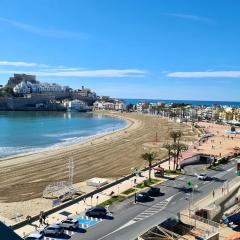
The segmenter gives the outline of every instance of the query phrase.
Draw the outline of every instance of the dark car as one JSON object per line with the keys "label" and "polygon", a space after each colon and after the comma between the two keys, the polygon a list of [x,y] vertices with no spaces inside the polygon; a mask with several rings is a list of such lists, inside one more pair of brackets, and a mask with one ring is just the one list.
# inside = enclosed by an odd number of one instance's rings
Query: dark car
{"label": "dark car", "polygon": [[137,194],[136,195],[136,201],[141,202],[146,202],[152,200],[152,199],[149,195],[149,194],[145,192],[141,192]]}
{"label": "dark car", "polygon": [[185,186],[181,188],[181,192],[182,191],[186,193],[190,193],[194,190],[193,189],[192,187],[185,187]]}
{"label": "dark car", "polygon": [[154,197],[160,196],[161,195],[160,188],[156,187],[151,187],[147,192],[149,196]]}
{"label": "dark car", "polygon": [[106,209],[103,207],[97,206],[99,207],[94,207],[87,210],[85,214],[90,217],[105,217],[107,214],[108,213]]}

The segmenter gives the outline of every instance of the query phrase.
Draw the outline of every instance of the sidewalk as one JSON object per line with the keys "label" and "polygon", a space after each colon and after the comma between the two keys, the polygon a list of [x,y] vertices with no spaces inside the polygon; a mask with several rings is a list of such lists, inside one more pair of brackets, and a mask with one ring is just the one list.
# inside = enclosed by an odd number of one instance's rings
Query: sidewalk
{"label": "sidewalk", "polygon": [[[196,211],[198,209],[205,208],[212,205],[213,207],[215,204],[216,208],[215,202],[225,196],[232,191],[240,186],[239,178],[236,177],[236,178],[229,182],[224,184],[223,186],[216,189],[213,189],[213,192],[209,193],[207,196],[196,202],[195,202],[191,208],[192,211]],[[233,238],[236,237],[236,232],[234,231],[230,228],[225,225],[219,224],[219,230],[220,236],[219,236],[221,240],[230,239],[239,239],[237,238]],[[187,209],[185,209],[181,212],[187,215],[189,214],[189,210]],[[211,222],[213,222],[210,220],[205,220]]]}
{"label": "sidewalk", "polygon": [[202,208],[215,203],[215,201],[216,201],[222,197],[226,196],[228,193],[240,186],[240,183],[239,178],[235,177],[232,181],[228,182],[225,182],[223,186],[216,189],[213,189],[213,192],[209,193],[206,197],[194,203],[194,206],[200,208]]}
{"label": "sidewalk", "polygon": [[[136,184],[142,183],[144,180],[148,179],[148,171],[142,172],[143,177],[135,176],[129,179],[102,192],[93,196],[93,198],[87,198],[61,210],[52,214],[47,216],[46,222],[49,224],[52,224],[62,220],[66,219],[66,215],[63,214],[64,212],[68,214],[69,212],[69,216],[75,216],[85,212],[85,210],[93,206],[95,206],[111,198],[110,194],[114,191],[114,195],[118,195],[130,188],[134,187],[136,182]],[[39,227],[40,225],[39,221],[35,221],[30,225],[26,225],[14,231],[21,236],[25,236],[31,233],[36,231],[36,227],[40,228]],[[156,178],[161,181],[158,183],[161,183],[168,180],[167,179],[160,178]],[[154,171],[152,171],[152,178],[154,178]]]}

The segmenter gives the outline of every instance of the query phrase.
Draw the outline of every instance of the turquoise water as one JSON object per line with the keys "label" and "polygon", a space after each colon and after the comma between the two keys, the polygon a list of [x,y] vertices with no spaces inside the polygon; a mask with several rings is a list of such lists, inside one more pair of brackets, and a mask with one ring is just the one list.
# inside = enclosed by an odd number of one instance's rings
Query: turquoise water
{"label": "turquoise water", "polygon": [[120,99],[122,100],[126,103],[124,104],[136,104],[140,102],[148,102],[155,103],[159,102],[164,103],[175,103],[182,104],[180,103],[190,104],[194,106],[211,106],[215,105],[226,106],[240,106],[240,102],[232,101],[210,101],[192,100],[173,100],[155,99]]}
{"label": "turquoise water", "polygon": [[125,127],[127,123],[123,120],[106,116],[100,114],[69,112],[0,112],[0,157],[8,156],[31,151],[37,151],[47,147],[56,147],[76,143],[95,135],[113,131]]}

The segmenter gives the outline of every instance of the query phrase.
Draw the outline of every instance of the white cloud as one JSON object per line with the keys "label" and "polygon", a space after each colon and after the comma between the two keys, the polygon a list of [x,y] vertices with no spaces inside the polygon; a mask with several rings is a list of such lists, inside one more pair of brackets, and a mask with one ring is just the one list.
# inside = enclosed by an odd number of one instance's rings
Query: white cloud
{"label": "white cloud", "polygon": [[215,24],[215,20],[214,22],[213,20],[209,18],[196,15],[185,14],[171,13],[166,13],[165,15],[179,18],[188,20],[202,22],[208,24]]}
{"label": "white cloud", "polygon": [[201,72],[171,72],[167,74],[168,77],[183,78],[240,78],[240,71],[203,71]]}
{"label": "white cloud", "polygon": [[44,64],[35,63],[31,62],[33,63],[18,61],[0,61],[0,66],[7,66],[22,67],[43,67],[41,68],[49,67],[48,65]]}
{"label": "white cloud", "polygon": [[47,77],[90,77],[94,78],[105,77],[114,77],[118,78],[125,77],[142,77],[146,76],[147,72],[147,71],[135,69],[104,69],[92,70],[66,71],[62,71],[61,69],[58,71],[51,71],[51,69],[48,70],[50,71],[24,71],[4,70],[0,70],[0,74],[6,74],[21,73],[32,74],[42,77],[40,76]]}
{"label": "white cloud", "polygon": [[[55,66],[51,66],[46,64],[41,64],[33,62],[15,61],[0,61],[0,74],[5,74],[22,73],[33,74],[39,76],[48,77],[119,77],[145,77],[148,73],[147,71],[139,69],[91,69],[76,67],[70,67],[62,65]],[[9,69],[9,67],[14,67],[13,69]],[[7,67],[5,69],[2,67]]]}
{"label": "white cloud", "polygon": [[42,36],[54,37],[61,38],[69,38],[86,39],[90,37],[90,35],[85,33],[70,31],[65,30],[47,29],[34,26],[20,22],[16,21],[6,18],[0,17],[0,22],[6,23],[7,24],[24,31],[26,32],[30,32],[30,33]]}

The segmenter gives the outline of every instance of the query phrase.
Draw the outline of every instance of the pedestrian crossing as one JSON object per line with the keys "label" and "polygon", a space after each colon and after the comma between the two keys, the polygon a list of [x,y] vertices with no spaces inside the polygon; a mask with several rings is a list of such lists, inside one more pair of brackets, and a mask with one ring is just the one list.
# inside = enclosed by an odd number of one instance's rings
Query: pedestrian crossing
{"label": "pedestrian crossing", "polygon": [[148,209],[141,213],[132,220],[136,222],[138,221],[151,216],[159,212],[165,208],[169,202],[168,200],[163,200],[165,201],[162,201],[154,205]]}

